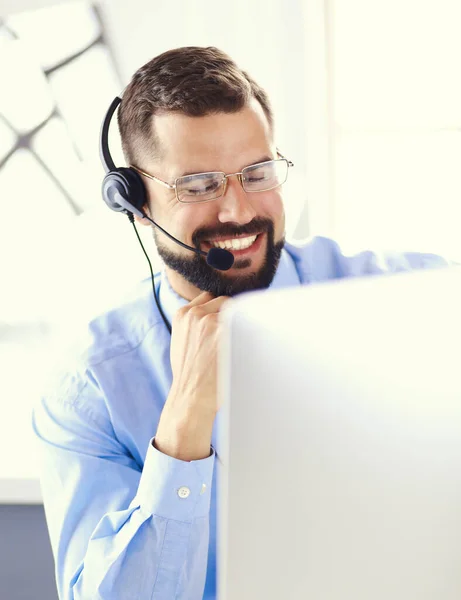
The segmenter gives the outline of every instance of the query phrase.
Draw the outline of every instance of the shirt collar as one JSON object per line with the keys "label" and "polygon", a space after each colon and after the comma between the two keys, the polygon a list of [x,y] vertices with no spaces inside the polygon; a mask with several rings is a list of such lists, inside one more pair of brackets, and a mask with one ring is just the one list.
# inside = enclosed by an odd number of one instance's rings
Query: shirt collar
{"label": "shirt collar", "polygon": [[[300,284],[300,279],[293,260],[289,253],[283,248],[281,255],[280,261],[275,275],[273,280],[268,289],[279,289],[294,286]],[[171,325],[173,317],[177,310],[183,306],[188,304],[188,301],[176,293],[172,288],[168,280],[165,270],[163,269],[161,275],[159,290],[159,300],[168,321]]]}

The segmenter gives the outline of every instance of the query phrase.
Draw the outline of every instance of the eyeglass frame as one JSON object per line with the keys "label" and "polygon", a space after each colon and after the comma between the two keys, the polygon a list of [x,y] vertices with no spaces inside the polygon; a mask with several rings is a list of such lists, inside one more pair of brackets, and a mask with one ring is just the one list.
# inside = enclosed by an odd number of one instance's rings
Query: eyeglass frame
{"label": "eyeglass frame", "polygon": [[[294,167],[294,163],[285,157],[276,149],[279,159],[273,159],[245,167],[242,172],[238,172],[229,174],[219,171],[196,173],[184,176],[184,175],[176,178],[174,184],[170,184],[153,175],[148,174],[134,165],[130,165],[130,167],[142,175],[172,190],[174,189],[177,201],[186,204],[191,204],[208,202],[216,200],[224,196],[227,189],[227,179],[232,176],[237,176],[240,183],[245,192],[248,193],[244,188],[242,179],[243,171],[244,170],[250,167],[256,167],[265,163],[280,160],[286,161],[288,167],[287,172],[288,177],[288,170],[290,167]],[[192,177],[198,175],[215,174],[218,173],[222,173],[225,181],[222,194],[213,198],[205,200],[197,200],[186,202],[179,199],[177,188],[177,181],[185,177]],[[284,183],[284,182],[268,189],[260,190],[253,190],[249,193],[256,193],[268,191],[275,189]]]}

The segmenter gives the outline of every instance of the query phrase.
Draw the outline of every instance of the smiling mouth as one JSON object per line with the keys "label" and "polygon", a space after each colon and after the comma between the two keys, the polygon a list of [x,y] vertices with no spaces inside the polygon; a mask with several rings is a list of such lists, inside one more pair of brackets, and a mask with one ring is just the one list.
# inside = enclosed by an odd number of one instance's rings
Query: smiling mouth
{"label": "smiling mouth", "polygon": [[209,250],[214,247],[218,247],[229,251],[233,254],[237,256],[254,252],[258,250],[261,244],[263,237],[263,233],[250,235],[246,234],[238,236],[217,238],[203,242],[204,248],[205,250]]}

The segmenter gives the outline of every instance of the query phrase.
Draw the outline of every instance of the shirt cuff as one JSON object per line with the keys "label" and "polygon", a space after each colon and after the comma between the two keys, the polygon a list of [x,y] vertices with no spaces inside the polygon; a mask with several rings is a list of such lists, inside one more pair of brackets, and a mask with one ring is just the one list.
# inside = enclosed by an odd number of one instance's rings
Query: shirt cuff
{"label": "shirt cuff", "polygon": [[152,437],[148,448],[137,495],[134,501],[142,509],[150,514],[180,521],[191,521],[197,518],[209,515],[211,495],[211,489],[215,458],[215,452],[212,446],[210,456],[204,459],[187,462],[167,455],[154,448]]}

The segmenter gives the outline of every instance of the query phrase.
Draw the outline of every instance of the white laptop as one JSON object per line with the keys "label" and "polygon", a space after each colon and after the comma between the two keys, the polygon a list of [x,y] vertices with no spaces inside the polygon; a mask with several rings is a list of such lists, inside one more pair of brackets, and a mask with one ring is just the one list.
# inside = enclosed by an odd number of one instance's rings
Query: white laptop
{"label": "white laptop", "polygon": [[433,270],[340,280],[277,291],[256,292],[239,296],[223,314],[226,334],[220,356],[219,387],[224,403],[219,415],[218,512],[218,600],[461,600],[461,267],[446,267]]}

